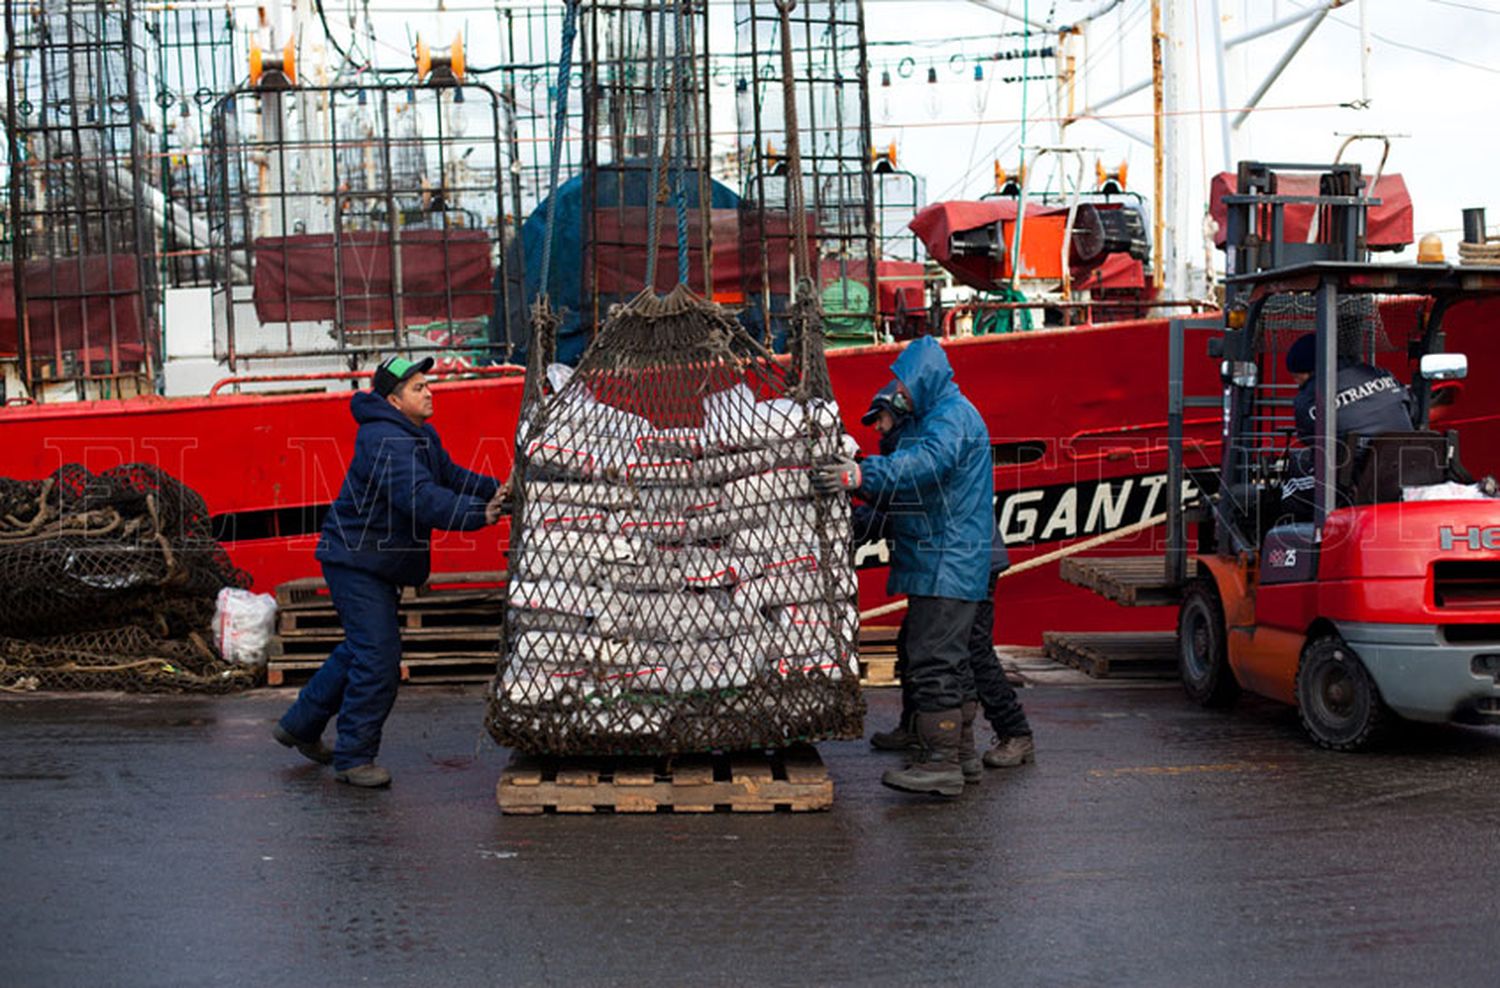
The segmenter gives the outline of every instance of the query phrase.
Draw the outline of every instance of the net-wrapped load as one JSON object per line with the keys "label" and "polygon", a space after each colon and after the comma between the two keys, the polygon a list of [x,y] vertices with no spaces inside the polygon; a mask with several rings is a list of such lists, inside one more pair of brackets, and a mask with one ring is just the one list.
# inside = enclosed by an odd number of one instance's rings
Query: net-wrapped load
{"label": "net-wrapped load", "polygon": [[721,309],[680,288],[664,298],[647,293],[614,311],[572,376],[553,375],[558,388],[522,413],[514,479],[508,610],[487,724],[496,741],[525,751],[561,754],[656,754],[779,746],[797,740],[861,737],[863,708],[857,680],[857,590],[849,550],[848,498],[814,494],[810,468],[837,456],[844,438],[836,406],[796,385],[796,373],[758,347]]}
{"label": "net-wrapped load", "polygon": [[249,587],[248,575],[234,567],[212,533],[210,516],[200,496],[174,478],[151,465],[129,464],[96,475],[79,465],[66,465],[44,480],[28,481],[0,478],[0,689],[110,689],[224,692],[255,685],[255,670],[224,662],[211,646],[208,631],[221,587]]}

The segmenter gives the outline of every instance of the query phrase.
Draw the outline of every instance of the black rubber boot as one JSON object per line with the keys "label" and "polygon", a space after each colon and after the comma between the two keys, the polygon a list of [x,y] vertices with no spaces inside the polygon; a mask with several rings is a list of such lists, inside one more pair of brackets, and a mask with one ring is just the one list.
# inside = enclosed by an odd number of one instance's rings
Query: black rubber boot
{"label": "black rubber boot", "polygon": [[916,714],[915,724],[922,748],[905,768],[888,770],[882,776],[882,784],[899,791],[953,797],[962,794],[965,783],[959,763],[959,750],[962,728],[962,710],[956,709]]}
{"label": "black rubber boot", "polygon": [[962,718],[959,751],[959,762],[964,781],[970,784],[979,783],[983,779],[984,767],[975,742],[974,727],[979,707],[977,700],[971,700],[964,703],[961,708]]}
{"label": "black rubber boot", "polygon": [[920,741],[913,727],[910,717],[903,712],[902,719],[895,728],[889,731],[877,732],[871,736],[870,743],[873,749],[883,751],[900,752],[920,747]]}

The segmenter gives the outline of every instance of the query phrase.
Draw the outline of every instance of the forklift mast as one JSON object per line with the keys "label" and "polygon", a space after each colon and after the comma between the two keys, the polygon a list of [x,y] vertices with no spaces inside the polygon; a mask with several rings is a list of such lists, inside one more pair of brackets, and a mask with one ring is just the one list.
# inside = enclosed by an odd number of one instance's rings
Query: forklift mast
{"label": "forklift mast", "polygon": [[[1181,492],[1188,473],[1184,460],[1183,419],[1188,408],[1223,407],[1222,456],[1216,478],[1195,470],[1194,483],[1206,496],[1214,486],[1220,495],[1211,514],[1200,509],[1191,519],[1211,526],[1212,538],[1227,539],[1229,549],[1247,548],[1231,517],[1244,493],[1253,489],[1256,459],[1266,454],[1256,424],[1261,352],[1257,331],[1266,297],[1252,299],[1252,287],[1235,279],[1263,272],[1328,261],[1360,263],[1369,261],[1366,240],[1367,208],[1380,202],[1364,196],[1365,181],[1358,163],[1317,164],[1241,162],[1238,169],[1236,194],[1223,197],[1227,208],[1225,301],[1222,314],[1214,318],[1174,319],[1171,323],[1169,358],[1167,581],[1180,585],[1186,576],[1188,516],[1183,509]],[[1222,391],[1213,395],[1184,394],[1184,357],[1189,333],[1202,337],[1210,356],[1221,359]],[[1319,354],[1336,353],[1336,296],[1320,290],[1315,301]],[[1286,237],[1285,209],[1289,205],[1313,206],[1314,217],[1307,239],[1297,242]],[[1280,195],[1278,175],[1317,174],[1319,195]],[[1331,379],[1335,362],[1330,356],[1319,363]]]}

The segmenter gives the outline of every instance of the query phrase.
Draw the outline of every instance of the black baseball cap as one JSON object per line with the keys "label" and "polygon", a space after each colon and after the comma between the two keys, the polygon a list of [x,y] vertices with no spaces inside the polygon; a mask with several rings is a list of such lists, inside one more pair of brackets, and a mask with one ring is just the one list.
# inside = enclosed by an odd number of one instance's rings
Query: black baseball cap
{"label": "black baseball cap", "polygon": [[425,373],[433,367],[434,359],[430,356],[417,361],[412,361],[399,356],[392,356],[381,362],[374,372],[372,386],[374,391],[382,396],[389,396],[404,381],[416,373]]}
{"label": "black baseball cap", "polygon": [[893,378],[889,383],[880,389],[872,398],[868,409],[861,419],[862,424],[867,425],[873,424],[881,411],[887,411],[897,418],[905,414],[896,404],[901,382]]}

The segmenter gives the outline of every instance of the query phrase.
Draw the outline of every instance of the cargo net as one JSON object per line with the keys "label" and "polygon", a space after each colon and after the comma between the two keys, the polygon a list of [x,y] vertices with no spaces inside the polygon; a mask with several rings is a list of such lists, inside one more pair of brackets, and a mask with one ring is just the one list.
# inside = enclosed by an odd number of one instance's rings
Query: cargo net
{"label": "cargo net", "polygon": [[223,586],[248,587],[249,577],[234,567],[211,534],[209,514],[199,495],[152,465],[130,464],[95,475],[79,465],[66,465],[41,482],[0,478],[0,690],[17,691],[36,689],[226,692],[255,685],[255,670],[222,662],[208,640],[217,594]]}
{"label": "cargo net", "polygon": [[[1267,443],[1274,446],[1294,425],[1291,401],[1298,388],[1285,367],[1286,352],[1302,335],[1316,331],[1316,296],[1310,292],[1292,292],[1268,297],[1256,326],[1256,349],[1262,356],[1261,394],[1270,400],[1261,411]],[[1420,309],[1417,299],[1357,294],[1339,298],[1337,318],[1337,351],[1340,357],[1375,364],[1382,355],[1404,350],[1405,342],[1416,327]]]}
{"label": "cargo net", "polygon": [[680,287],[663,298],[647,292],[613,311],[575,372],[552,366],[553,394],[536,397],[518,430],[507,615],[487,725],[498,743],[531,752],[558,754],[662,754],[781,746],[793,741],[860,737],[864,707],[858,686],[856,584],[850,557],[848,499],[814,495],[809,468],[838,454],[843,436],[837,408],[753,342],[721,309]]}

